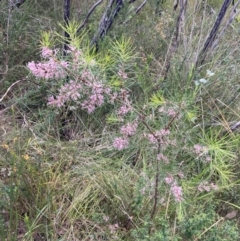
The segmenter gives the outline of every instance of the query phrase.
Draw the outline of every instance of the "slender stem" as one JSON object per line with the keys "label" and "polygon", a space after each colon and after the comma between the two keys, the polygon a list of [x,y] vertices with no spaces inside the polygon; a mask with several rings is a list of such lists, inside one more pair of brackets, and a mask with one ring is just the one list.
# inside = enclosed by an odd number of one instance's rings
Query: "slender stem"
{"label": "slender stem", "polygon": [[80,27],[78,28],[77,33],[79,33],[83,27],[84,27],[88,20],[90,16],[96,8],[97,6],[101,4],[103,0],[100,0],[94,4],[89,11],[84,21]]}
{"label": "slender stem", "polygon": [[[70,12],[70,0],[64,0],[64,21],[66,25],[66,28],[69,24]],[[66,31],[65,30],[64,37],[65,35],[64,50],[63,52],[64,54],[65,57],[67,52],[69,41],[70,43],[70,36],[68,32]]]}
{"label": "slender stem", "polygon": [[135,13],[137,14],[145,5],[147,1],[148,0],[146,0],[136,9]]}
{"label": "slender stem", "polygon": [[[160,168],[160,164],[158,158],[157,159],[157,163],[156,161],[157,166],[156,168],[155,183],[154,198],[154,204],[152,209],[151,218],[152,220],[154,216],[155,215],[158,201],[158,196],[159,180]],[[161,145],[159,141],[158,143],[158,154],[159,154],[161,150]]]}
{"label": "slender stem", "polygon": [[204,44],[204,46],[198,57],[198,59],[195,67],[199,67],[198,66],[203,64],[207,55],[207,52],[212,48],[215,38],[216,40],[217,33],[223,20],[228,8],[230,5],[232,1],[233,0],[225,0],[223,3],[217,18],[213,26],[207,39]]}

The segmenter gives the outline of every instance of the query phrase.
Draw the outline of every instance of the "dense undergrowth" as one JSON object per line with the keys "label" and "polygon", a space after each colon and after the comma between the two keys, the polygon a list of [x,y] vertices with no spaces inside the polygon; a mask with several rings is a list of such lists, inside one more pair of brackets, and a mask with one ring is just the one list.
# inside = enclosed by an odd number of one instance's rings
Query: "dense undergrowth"
{"label": "dense undergrowth", "polygon": [[[240,144],[239,133],[240,110],[239,105],[239,50],[238,46],[239,28],[237,21],[233,22],[215,50],[208,55],[204,64],[196,66],[197,59],[221,5],[216,1],[208,1],[202,6],[197,0],[189,3],[181,30],[179,46],[173,53],[171,49],[178,14],[173,9],[170,1],[160,5],[161,9],[156,9],[158,1],[151,1],[134,17],[132,4],[127,5],[119,15],[107,36],[100,42],[98,52],[91,48],[91,39],[98,27],[98,22],[105,3],[94,13],[85,30],[78,34],[75,33],[89,8],[90,1],[72,1],[72,13],[75,18],[65,30],[61,19],[61,1],[27,1],[19,8],[10,8],[6,2],[1,2],[1,48],[0,65],[1,69],[0,136],[0,240],[52,240],[137,240],[150,241],[185,240],[228,241],[239,240],[239,148]],[[67,53],[62,53],[63,29],[70,34]],[[168,60],[171,66],[166,71]]]}

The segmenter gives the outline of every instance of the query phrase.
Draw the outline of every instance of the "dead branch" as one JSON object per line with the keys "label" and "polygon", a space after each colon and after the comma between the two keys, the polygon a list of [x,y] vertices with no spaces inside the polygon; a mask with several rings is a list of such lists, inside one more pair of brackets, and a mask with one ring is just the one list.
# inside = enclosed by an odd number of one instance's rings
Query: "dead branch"
{"label": "dead branch", "polygon": [[144,0],[144,2],[138,7],[134,10],[134,14],[127,19],[123,22],[123,25],[127,24],[139,11],[143,8],[148,0]]}
{"label": "dead branch", "polygon": [[[64,0],[64,21],[67,27],[69,25],[70,11],[70,0]],[[66,30],[64,33],[65,39],[63,49],[63,54],[66,55],[68,48],[68,46],[70,42],[70,36],[68,32]]]}
{"label": "dead branch", "polygon": [[136,9],[135,13],[137,14],[145,5],[147,1],[148,0],[146,0]]}
{"label": "dead branch", "polygon": [[180,10],[177,19],[176,23],[176,27],[174,35],[174,38],[171,45],[169,49],[170,49],[166,60],[166,65],[164,74],[163,74],[165,79],[167,75],[170,68],[171,62],[171,60],[173,56],[176,52],[178,48],[180,40],[180,37],[179,37],[182,30],[184,20],[187,7],[188,0],[177,0],[174,6],[174,10],[177,9],[179,3],[180,7]]}
{"label": "dead branch", "polygon": [[77,33],[79,33],[85,25],[87,22],[90,16],[97,7],[98,6],[104,1],[102,0],[100,0],[94,4],[89,11],[85,19],[80,27],[78,28]]}
{"label": "dead branch", "polygon": [[220,26],[222,21],[223,20],[228,8],[230,5],[232,1],[233,0],[225,0],[223,3],[217,18],[213,26],[207,39],[204,44],[204,46],[199,55],[195,66],[196,67],[203,64],[206,58],[208,52],[211,48],[215,39]]}
{"label": "dead branch", "polygon": [[19,80],[15,82],[9,87],[0,100],[1,103],[11,89],[12,87],[22,81],[24,80]]}
{"label": "dead branch", "polygon": [[228,20],[224,27],[222,29],[219,35],[218,36],[218,37],[214,42],[211,48],[211,51],[213,51],[217,45],[220,39],[224,34],[226,30],[233,21],[235,18],[240,12],[240,10],[237,10],[238,5],[240,4],[240,0],[238,0],[237,3],[236,2],[231,12]]}
{"label": "dead branch", "polygon": [[105,12],[102,17],[99,24],[99,27],[91,42],[91,45],[94,46],[95,44],[96,48],[97,50],[98,48],[98,40],[104,37],[111,26],[114,20],[118,14],[120,10],[123,6],[124,4],[123,0],[110,0]]}

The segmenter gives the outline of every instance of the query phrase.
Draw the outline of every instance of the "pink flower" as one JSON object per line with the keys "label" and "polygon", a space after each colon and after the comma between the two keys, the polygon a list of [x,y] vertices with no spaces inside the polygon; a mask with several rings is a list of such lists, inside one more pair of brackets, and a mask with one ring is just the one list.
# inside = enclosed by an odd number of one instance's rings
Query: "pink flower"
{"label": "pink flower", "polygon": [[114,103],[118,96],[118,94],[119,93],[115,92],[114,93],[110,95],[110,103],[113,104],[114,104]]}
{"label": "pink flower", "polygon": [[46,47],[42,47],[42,51],[41,54],[43,58],[47,58],[53,56],[53,50],[49,49],[51,48]]}
{"label": "pink flower", "polygon": [[60,60],[60,66],[64,68],[67,68],[69,65],[67,62],[62,60],[61,62]]}
{"label": "pink flower", "polygon": [[161,161],[162,159],[166,165],[167,164],[169,163],[168,157],[164,155],[161,153],[160,152],[157,156],[157,160]]}
{"label": "pink flower", "polygon": [[207,191],[205,192],[209,192],[212,190],[210,189],[215,190],[219,189],[218,188],[217,185],[216,185],[213,183],[210,184],[206,181],[204,181],[200,183],[198,187],[198,189],[200,192]]}
{"label": "pink flower", "polygon": [[82,54],[82,51],[73,46],[68,46],[69,50],[68,52],[71,53],[73,62],[73,66],[75,70],[77,66],[81,64],[82,64],[81,58]]}
{"label": "pink flower", "polygon": [[49,60],[41,63],[36,63],[33,61],[28,63],[27,66],[35,77],[47,79],[56,79],[65,78],[67,74],[65,70],[64,70],[62,66],[67,66],[67,62],[63,61],[60,62],[60,65],[54,58],[50,57]]}
{"label": "pink flower", "polygon": [[125,105],[124,105],[122,106],[121,106],[117,112],[118,114],[124,116],[125,115],[133,109],[129,106]]}
{"label": "pink flower", "polygon": [[89,81],[93,81],[94,79],[94,77],[90,71],[86,70],[84,70],[83,72],[82,70],[81,77],[84,81],[88,80]]}
{"label": "pink flower", "polygon": [[218,186],[213,183],[210,184],[212,189],[214,190],[218,190]]}
{"label": "pink flower", "polygon": [[121,127],[120,132],[122,134],[126,136],[133,136],[135,134],[137,127],[137,122],[133,122],[135,123],[128,123],[125,125]]}
{"label": "pink flower", "polygon": [[194,144],[194,149],[195,153],[199,155],[200,154],[201,154],[203,150],[203,146],[202,146],[198,144],[196,144],[195,146]]}
{"label": "pink flower", "polygon": [[176,113],[174,109],[170,108],[171,109],[168,109],[167,113],[169,117],[173,117],[176,116]]}
{"label": "pink flower", "polygon": [[59,93],[57,97],[56,95],[56,99],[52,96],[51,95],[48,99],[48,105],[59,107],[63,106],[65,102],[72,100],[73,101],[77,101],[81,96],[79,92],[81,91],[82,87],[83,86],[75,81],[71,80],[66,84],[61,87]]}
{"label": "pink flower", "polygon": [[120,70],[119,69],[118,74],[121,78],[126,79],[128,78],[127,74],[122,70]]}
{"label": "pink flower", "polygon": [[177,174],[179,178],[182,178],[180,179],[184,178],[184,173],[182,172],[178,172],[178,174]]}
{"label": "pink flower", "polygon": [[88,99],[84,101],[81,105],[83,109],[87,109],[87,110],[89,114],[93,112],[96,108],[97,106],[101,106],[104,102],[104,96],[101,94],[94,94],[90,95]]}
{"label": "pink flower", "polygon": [[159,137],[163,137],[169,135],[170,133],[171,132],[167,129],[162,129],[158,131],[156,131],[155,135]]}
{"label": "pink flower", "polygon": [[148,134],[147,137],[150,142],[154,144],[158,142],[157,138],[152,134]]}
{"label": "pink flower", "polygon": [[173,176],[170,174],[165,178],[166,185],[167,184],[171,184],[174,180]]}
{"label": "pink flower", "polygon": [[182,191],[182,187],[178,186],[176,183],[176,181],[171,187],[171,189],[170,189],[172,193],[172,194],[174,197],[176,202],[181,202],[183,198],[182,195],[183,195]]}
{"label": "pink flower", "polygon": [[209,156],[206,156],[205,161],[205,163],[207,163],[211,161],[213,159]]}
{"label": "pink flower", "polygon": [[65,102],[65,98],[62,96],[57,96],[56,100],[53,96],[50,96],[48,99],[48,103],[46,104],[50,105],[55,106],[59,108],[63,106]]}
{"label": "pink flower", "polygon": [[116,233],[116,232],[119,227],[118,223],[111,225],[108,226],[110,231],[112,234]]}
{"label": "pink flower", "polygon": [[168,142],[163,140],[165,139],[164,138],[162,138],[170,134],[170,131],[167,129],[162,129],[160,130],[159,130],[152,134],[148,134],[147,137],[150,142],[154,144],[158,143],[159,141],[162,144],[168,144]]}
{"label": "pink flower", "polygon": [[128,144],[129,146],[129,142],[127,138],[118,137],[116,138],[115,139],[113,143],[113,147],[118,150],[119,150],[119,151],[124,149],[127,148]]}
{"label": "pink flower", "polygon": [[107,222],[109,221],[109,216],[104,215],[103,218],[104,221]]}

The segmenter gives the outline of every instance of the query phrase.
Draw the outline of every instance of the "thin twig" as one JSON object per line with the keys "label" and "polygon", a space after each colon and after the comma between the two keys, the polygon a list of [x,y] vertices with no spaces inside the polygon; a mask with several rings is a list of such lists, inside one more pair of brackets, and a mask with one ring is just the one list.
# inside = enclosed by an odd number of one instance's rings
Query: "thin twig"
{"label": "thin twig", "polygon": [[145,0],[141,5],[134,10],[134,14],[128,18],[123,22],[123,25],[127,24],[135,15],[136,17],[136,15],[145,5],[148,0]]}
{"label": "thin twig", "polygon": [[[70,0],[64,0],[64,20],[66,25],[66,29],[69,25],[70,11]],[[68,32],[66,30],[64,33],[65,39],[64,45],[63,47],[63,51],[65,57],[67,55],[68,45],[70,42],[70,36]]]}
{"label": "thin twig", "polygon": [[[160,162],[158,158],[156,158],[157,162],[156,164],[157,164],[156,170],[155,183],[154,198],[154,204],[152,209],[151,218],[152,220],[155,215],[157,207],[158,199],[158,194],[159,180],[160,164]],[[161,144],[159,139],[158,141],[158,154],[160,154],[161,148]]]}
{"label": "thin twig", "polygon": [[207,232],[213,227],[215,226],[220,222],[224,220],[224,219],[222,216],[218,221],[213,224],[203,232],[196,238],[193,240],[195,241],[199,240],[200,237]]}
{"label": "thin twig", "polygon": [[146,0],[136,9],[135,13],[137,14],[145,5],[147,1],[148,0]]}
{"label": "thin twig", "polygon": [[195,66],[196,67],[203,64],[207,55],[207,52],[210,50],[217,35],[217,33],[222,22],[229,6],[231,5],[232,0],[225,0],[223,3],[217,18],[214,24],[206,41],[205,40],[204,46],[199,55]]}
{"label": "thin twig", "polygon": [[87,22],[90,16],[96,8],[97,6],[101,4],[103,0],[100,0],[94,4],[89,11],[84,21],[80,27],[78,28],[77,33],[79,33],[85,25]]}
{"label": "thin twig", "polygon": [[173,117],[167,125],[166,124],[165,130],[168,130],[172,124],[175,119],[176,119],[179,114],[179,112],[174,115],[176,116],[173,116]]}
{"label": "thin twig", "polygon": [[213,51],[217,45],[219,41],[219,40],[224,34],[226,30],[232,22],[236,16],[240,13],[240,10],[237,10],[238,5],[240,4],[240,0],[238,0],[237,3],[236,2],[230,14],[230,16],[227,22],[223,28],[222,29],[219,35],[218,36],[218,37],[214,42],[211,48],[211,51]]}
{"label": "thin twig", "polygon": [[94,45],[94,43],[97,47],[98,43],[97,45],[97,39],[99,35],[100,35],[102,31],[105,31],[106,33],[106,28],[105,24],[106,25],[108,21],[108,15],[111,10],[111,8],[114,2],[114,0],[110,0],[110,1],[105,12],[104,13],[100,21],[99,26],[98,32],[95,34],[92,40],[91,45]]}
{"label": "thin twig", "polygon": [[3,100],[6,96],[13,86],[24,80],[23,78],[23,80],[19,80],[12,84],[7,90],[0,100],[1,103]]}
{"label": "thin twig", "polygon": [[[167,55],[165,70],[164,74],[164,78],[166,78],[171,64],[171,60],[173,56],[176,52],[178,48],[180,40],[179,36],[181,32],[182,26],[183,21],[184,23],[184,18],[187,6],[188,0],[181,0],[180,3],[181,4],[179,13],[176,24],[176,27],[172,43],[171,44],[168,56]],[[178,0],[177,3],[178,5]]]}

